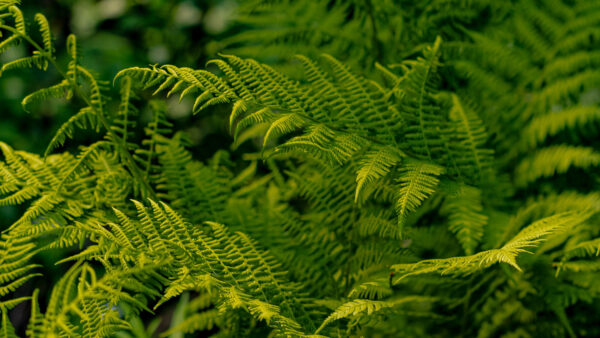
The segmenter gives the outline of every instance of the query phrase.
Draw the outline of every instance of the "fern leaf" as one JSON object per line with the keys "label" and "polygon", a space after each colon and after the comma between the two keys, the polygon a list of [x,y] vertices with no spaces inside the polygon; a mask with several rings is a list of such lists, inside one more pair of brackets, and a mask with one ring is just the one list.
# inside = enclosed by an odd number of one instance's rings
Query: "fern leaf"
{"label": "fern leaf", "polygon": [[[364,189],[368,189],[371,184],[387,175],[390,171],[401,159],[400,154],[392,148],[386,147],[382,147],[366,153],[360,162],[357,172],[356,180],[355,203],[361,204],[365,200],[367,196],[362,196],[361,193]],[[361,203],[358,203],[360,198]]]}
{"label": "fern leaf", "polygon": [[19,41],[21,40],[19,36],[15,35],[12,35],[7,38],[0,41],[0,53],[2,53],[14,46],[18,45]]}
{"label": "fern leaf", "polygon": [[[233,132],[233,126],[240,116],[244,115],[248,109],[246,104],[245,101],[241,100],[235,103],[232,109],[232,111],[230,115],[230,121],[229,126],[230,132]],[[237,132],[236,135],[237,137]]]}
{"label": "fern leaf", "polygon": [[98,154],[98,152],[101,148],[106,146],[106,143],[103,141],[99,141],[83,149],[77,157],[76,163],[67,171],[58,185],[57,190],[58,192],[65,185],[72,176],[83,169],[85,165],[89,163],[90,159]]}
{"label": "fern leaf", "polygon": [[36,337],[42,335],[42,331],[41,327],[43,324],[43,320],[42,315],[40,312],[40,308],[38,300],[39,289],[35,289],[31,297],[31,314],[29,318],[29,322],[27,325],[27,329],[25,332],[26,335],[30,337]]}
{"label": "fern leaf", "polygon": [[423,53],[425,57],[415,60],[407,61],[405,66],[411,68],[399,83],[407,94],[403,97],[402,105],[405,111],[403,115],[408,123],[406,135],[407,141],[413,150],[425,159],[434,160],[441,156],[443,146],[444,142],[442,132],[444,128],[441,120],[433,90],[435,83],[436,70],[439,65],[439,51],[441,44],[441,39],[438,37],[432,46],[428,46]]}
{"label": "fern leaf", "polygon": [[31,68],[35,66],[39,69],[45,70],[48,64],[46,58],[41,55],[37,54],[35,55],[21,58],[4,64],[0,70],[0,74],[6,71],[11,70],[23,68]]}
{"label": "fern leaf", "polygon": [[50,98],[70,98],[71,96],[70,92],[71,86],[68,81],[65,80],[60,83],[47,88],[44,88],[30,94],[23,99],[22,102],[23,109],[28,112],[31,111],[31,105],[36,104],[42,101],[46,100]]}
{"label": "fern leaf", "polygon": [[600,237],[592,240],[581,242],[566,251],[563,257],[563,260],[567,260],[575,257],[579,257],[600,256]]}
{"label": "fern leaf", "polygon": [[200,331],[209,331],[213,329],[221,320],[222,314],[216,309],[211,309],[199,313],[195,313],[186,317],[184,321],[162,333],[161,332],[161,337],[166,337],[178,332],[182,332],[188,334]]}
{"label": "fern leaf", "polygon": [[53,51],[52,43],[52,39],[49,25],[47,20],[45,16],[39,13],[37,13],[33,19],[38,23],[40,31],[43,41],[44,48],[47,54],[47,57],[52,57]]}
{"label": "fern leaf", "polygon": [[272,138],[275,138],[292,132],[299,128],[303,127],[306,123],[302,117],[294,113],[290,113],[278,118],[273,122],[271,124],[269,128],[265,134],[263,144],[263,148],[267,147],[266,146]]}
{"label": "fern leaf", "polygon": [[390,287],[389,278],[381,278],[376,280],[364,282],[357,285],[353,287],[348,296],[352,298],[383,299],[392,295],[393,291]]}
{"label": "fern leaf", "polygon": [[12,15],[15,21],[15,27],[18,32],[24,36],[27,36],[25,20],[21,11],[17,6],[10,6],[9,11]]}
{"label": "fern leaf", "polygon": [[563,174],[573,167],[583,169],[600,165],[600,153],[595,152],[593,148],[576,146],[562,145],[558,145],[541,149],[531,156],[525,159],[519,164],[515,170],[515,182],[518,187],[523,187],[536,180],[545,177],[551,177],[557,174]]}
{"label": "fern leaf", "polygon": [[94,77],[88,70],[78,65],[76,67],[77,73],[82,75],[84,79],[88,82],[90,90],[90,103],[94,110],[99,113],[104,111],[103,95],[101,93],[100,87],[97,80]]}
{"label": "fern leaf", "polygon": [[71,34],[67,37],[66,43],[67,51],[71,59],[69,62],[68,67],[67,76],[71,79],[72,83],[77,83],[77,72],[78,56],[77,41],[75,35]]}
{"label": "fern leaf", "polygon": [[17,336],[14,328],[8,317],[7,311],[4,307],[0,307],[0,310],[2,319],[0,329],[0,336],[3,338],[18,338],[18,336]]}
{"label": "fern leaf", "polygon": [[543,115],[535,118],[531,121],[523,132],[524,149],[533,149],[544,142],[549,138],[562,132],[579,129],[582,130],[590,126],[596,121],[600,120],[600,110],[596,107],[577,106],[572,108],[563,110],[564,111]]}
{"label": "fern leaf", "polygon": [[121,87],[120,89],[121,99],[118,111],[116,117],[112,122],[111,129],[119,136],[126,147],[129,147],[128,140],[132,135],[132,130],[135,126],[133,119],[138,110],[133,106],[131,102],[135,97],[134,93],[132,91],[132,87],[131,78],[125,76],[120,83]]}
{"label": "fern leaf", "polygon": [[451,146],[452,151],[453,163],[458,167],[460,176],[468,178],[477,183],[489,177],[492,166],[492,151],[483,147],[488,138],[482,122],[474,112],[461,102],[457,95],[452,94],[452,108],[449,113],[450,120],[454,126],[454,141]]}
{"label": "fern leaf", "polygon": [[541,242],[543,237],[553,233],[571,228],[586,220],[590,214],[580,214],[567,212],[541,219],[533,223],[526,227],[513,238],[499,249],[494,249],[480,252],[474,255],[441,259],[424,260],[413,264],[400,264],[392,266],[393,271],[397,271],[399,275],[394,281],[394,285],[403,279],[412,276],[431,273],[456,276],[465,276],[470,275],[497,263],[503,262],[513,266],[517,270],[522,271],[516,261],[517,256],[529,248],[534,247]]}
{"label": "fern leaf", "polygon": [[333,313],[328,316],[315,333],[318,334],[326,326],[332,322],[338,320],[351,317],[358,317],[362,319],[374,314],[378,314],[383,311],[413,303],[430,303],[436,300],[435,298],[419,296],[407,296],[394,299],[382,301],[378,301],[359,299],[353,300],[343,304],[336,309]]}
{"label": "fern leaf", "polygon": [[477,188],[461,185],[459,193],[455,196],[448,196],[447,200],[439,212],[449,214],[449,228],[457,237],[467,255],[473,254],[483,236],[484,228],[487,223],[487,217],[483,212],[483,208],[481,202],[481,191]]}
{"label": "fern leaf", "polygon": [[398,193],[396,204],[396,211],[398,216],[399,224],[403,225],[408,214],[417,210],[421,203],[430,196],[435,193],[435,189],[439,182],[438,176],[444,172],[443,168],[436,165],[422,162],[408,162],[407,160],[401,169],[401,175],[398,180],[400,184],[400,189]]}
{"label": "fern leaf", "polygon": [[18,5],[20,1],[18,0],[0,0],[0,10],[5,10],[10,7],[16,5]]}
{"label": "fern leaf", "polygon": [[70,117],[57,131],[47,147],[44,156],[48,156],[52,151],[64,145],[67,138],[72,139],[76,128],[85,129],[94,129],[98,132],[101,125],[97,115],[93,110],[88,107],[82,109],[76,114]]}

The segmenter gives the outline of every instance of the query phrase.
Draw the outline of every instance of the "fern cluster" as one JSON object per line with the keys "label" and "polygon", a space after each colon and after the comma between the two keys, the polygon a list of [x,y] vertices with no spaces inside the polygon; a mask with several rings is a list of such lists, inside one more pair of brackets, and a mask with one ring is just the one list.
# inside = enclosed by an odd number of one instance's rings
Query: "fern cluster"
{"label": "fern cluster", "polygon": [[[122,69],[111,82],[120,95],[112,98],[105,83],[81,63],[75,35],[68,36],[65,52],[56,50],[47,19],[38,13],[31,22],[20,12],[17,0],[0,0],[0,53],[24,43],[32,54],[3,64],[1,73],[27,68],[58,71],[63,80],[23,97],[23,109],[33,112],[48,99],[60,99],[79,110],[56,131],[43,156],[18,150],[0,141],[0,206],[23,205],[25,212],[0,235],[0,337],[15,337],[18,330],[29,336],[108,336],[131,337],[185,334],[225,336],[479,336],[596,336],[600,269],[600,209],[598,131],[600,76],[598,54],[600,6],[590,1],[524,0],[509,2],[445,0],[418,3],[383,1],[247,1],[239,5],[238,24],[248,28],[217,43],[225,51],[201,69],[166,64]],[[193,100],[192,114],[213,114],[226,107],[231,141],[207,159],[194,158],[187,135],[172,126],[164,99],[172,95]],[[49,253],[65,272],[44,298],[32,286],[45,273],[37,258]],[[148,313],[162,319],[165,305],[178,302],[170,329],[157,333],[158,321],[147,322]],[[98,139],[72,153],[65,149],[82,129],[94,132]],[[15,329],[8,314],[23,309],[22,302],[30,302],[29,325]],[[56,53],[67,55],[64,66]]]}

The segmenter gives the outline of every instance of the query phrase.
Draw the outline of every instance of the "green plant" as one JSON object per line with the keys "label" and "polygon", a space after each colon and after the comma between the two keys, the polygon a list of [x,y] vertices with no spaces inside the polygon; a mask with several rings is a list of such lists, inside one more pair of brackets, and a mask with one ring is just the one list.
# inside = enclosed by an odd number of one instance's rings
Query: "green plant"
{"label": "green plant", "polygon": [[[8,313],[22,302],[31,302],[27,336],[148,336],[157,333],[157,322],[145,319],[176,298],[179,303],[165,336],[199,332],[221,336],[449,336],[594,336],[599,264],[598,213],[600,209],[597,168],[600,157],[586,142],[597,143],[598,102],[589,99],[599,82],[595,57],[599,6],[587,2],[521,1],[514,3],[437,1],[400,10],[390,2],[247,2],[240,20],[263,28],[280,8],[307,9],[307,22],[325,17],[326,31],[370,27],[370,35],[356,39],[357,46],[319,29],[301,34],[302,43],[288,37],[265,40],[266,53],[259,46],[269,27],[258,33],[251,29],[224,42],[248,44],[236,54],[251,53],[262,61],[224,54],[200,70],[172,65],[126,68],[112,80],[121,95],[113,103],[108,86],[82,65],[73,34],[66,39],[67,65],[59,63],[46,17],[38,13],[30,27],[13,0],[0,0],[0,53],[20,42],[27,45],[32,54],[2,65],[2,73],[25,67],[57,70],[62,82],[24,97],[24,110],[33,111],[47,99],[58,98],[79,109],[56,133],[43,156],[16,150],[0,141],[0,205],[26,205],[26,212],[2,234],[0,242],[0,336],[16,336]],[[192,97],[194,115],[220,111],[219,106],[232,107],[227,122],[233,140],[203,162],[191,156],[188,137],[168,120],[164,96]],[[28,284],[44,272],[35,257],[58,251],[55,262],[67,272],[52,286],[47,305]],[[82,128],[96,133],[98,138],[74,155],[63,148]],[[307,45],[306,55],[287,59],[294,49]],[[494,12],[488,25],[476,20],[491,8]],[[407,29],[398,31],[388,23],[406,21]],[[442,12],[447,7],[470,10],[464,15],[459,11]],[[399,47],[409,46],[408,53],[397,53]],[[589,185],[574,182],[583,175]],[[557,105],[562,112],[547,116]]]}

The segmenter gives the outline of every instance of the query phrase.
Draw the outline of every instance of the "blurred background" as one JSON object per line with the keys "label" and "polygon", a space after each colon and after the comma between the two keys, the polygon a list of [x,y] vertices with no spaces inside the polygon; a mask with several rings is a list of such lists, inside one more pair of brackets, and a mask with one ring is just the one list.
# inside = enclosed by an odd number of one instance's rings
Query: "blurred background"
{"label": "blurred background", "polygon": [[[64,44],[68,33],[77,35],[82,64],[97,73],[99,79],[110,81],[118,71],[126,67],[168,63],[197,68],[203,66],[207,59],[216,55],[215,44],[210,42],[227,35],[228,24],[235,9],[235,2],[225,0],[187,0],[183,1],[171,0],[42,0],[30,1],[24,0],[21,7],[26,17],[31,18],[39,11],[48,17],[55,40],[59,61],[64,57]],[[73,113],[63,101],[51,101],[31,114],[24,113],[20,103],[23,97],[34,90],[56,83],[60,77],[51,71],[45,72],[33,69],[29,71],[14,73],[7,72],[0,77],[0,95],[1,109],[0,139],[17,149],[38,153],[43,152],[56,129]],[[26,45],[11,49],[2,58],[1,63],[26,54]],[[171,109],[171,118],[183,119],[190,113],[185,105]]]}

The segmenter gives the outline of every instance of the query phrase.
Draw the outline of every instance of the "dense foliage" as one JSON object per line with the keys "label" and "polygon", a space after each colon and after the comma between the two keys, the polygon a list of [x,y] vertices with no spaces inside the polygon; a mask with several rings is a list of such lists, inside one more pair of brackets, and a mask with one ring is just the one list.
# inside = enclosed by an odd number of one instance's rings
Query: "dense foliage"
{"label": "dense foliage", "polygon": [[[133,337],[200,335],[231,336],[403,336],[528,337],[599,336],[600,258],[600,151],[600,2],[580,0],[463,1],[279,0],[240,1],[234,14],[236,31],[207,44],[221,53],[198,70],[182,64],[123,68],[110,82],[99,78],[81,55],[76,36],[69,35],[57,45],[45,15],[24,16],[17,0],[0,0],[0,55],[22,45],[28,53],[3,62],[0,75],[21,73],[24,67],[57,74],[60,79],[21,98],[23,109],[33,115],[50,102],[72,113],[55,132],[44,153],[34,154],[0,141],[0,206],[21,205],[25,211],[3,231],[0,241],[0,337],[116,336]],[[212,129],[201,146],[170,115],[172,96],[189,102],[190,114],[213,117],[211,127],[228,131],[230,138]],[[43,278],[58,268],[61,278],[44,283]]]}

